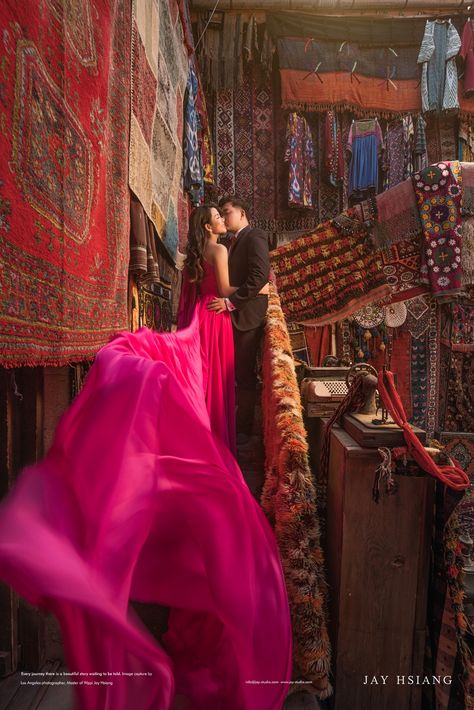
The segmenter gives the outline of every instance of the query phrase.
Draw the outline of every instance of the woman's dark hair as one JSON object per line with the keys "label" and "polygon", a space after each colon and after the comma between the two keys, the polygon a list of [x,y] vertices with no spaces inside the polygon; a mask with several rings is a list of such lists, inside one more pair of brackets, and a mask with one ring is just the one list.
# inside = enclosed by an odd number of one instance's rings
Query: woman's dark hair
{"label": "woman's dark hair", "polygon": [[203,259],[203,254],[208,235],[205,225],[211,223],[212,214],[211,208],[219,209],[216,205],[209,203],[195,208],[190,215],[188,236],[186,248],[186,255],[184,265],[188,272],[190,282],[201,283],[204,274]]}

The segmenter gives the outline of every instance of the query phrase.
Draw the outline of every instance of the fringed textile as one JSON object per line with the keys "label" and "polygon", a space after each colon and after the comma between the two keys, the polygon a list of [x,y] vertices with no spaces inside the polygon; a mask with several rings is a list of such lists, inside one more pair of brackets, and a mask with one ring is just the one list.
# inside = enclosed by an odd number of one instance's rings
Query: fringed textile
{"label": "fringed textile", "polygon": [[385,249],[401,241],[408,240],[421,236],[422,228],[412,180],[408,178],[387,191],[376,196],[377,214],[377,219],[372,230],[372,235],[376,248]]}
{"label": "fringed textile", "polygon": [[386,282],[380,257],[374,251],[364,225],[354,220],[349,220],[351,227],[347,231],[333,222],[322,223],[314,233],[299,238],[271,252],[272,267],[275,273],[283,310],[289,320],[321,325],[341,320],[365,305],[390,294],[390,288]]}
{"label": "fringed textile", "polygon": [[263,509],[274,527],[283,563],[293,627],[294,679],[311,681],[319,698],[326,698],[332,691],[329,680],[331,653],[326,616],[326,601],[327,591],[316,504],[316,495],[308,460],[308,445],[302,417],[301,401],[289,336],[278,294],[272,286],[269,301],[263,348],[263,424],[266,455],[265,480],[261,501]]}

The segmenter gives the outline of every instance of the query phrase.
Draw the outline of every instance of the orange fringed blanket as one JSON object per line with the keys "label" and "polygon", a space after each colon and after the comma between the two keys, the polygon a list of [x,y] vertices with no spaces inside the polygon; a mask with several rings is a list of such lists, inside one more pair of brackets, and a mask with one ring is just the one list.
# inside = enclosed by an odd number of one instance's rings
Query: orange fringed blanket
{"label": "orange fringed blanket", "polygon": [[288,320],[322,325],[343,319],[366,304],[381,299],[390,293],[390,288],[386,281],[380,256],[374,250],[364,224],[348,219],[322,223],[314,233],[299,238],[274,250],[271,254],[272,267],[275,274],[283,311]]}

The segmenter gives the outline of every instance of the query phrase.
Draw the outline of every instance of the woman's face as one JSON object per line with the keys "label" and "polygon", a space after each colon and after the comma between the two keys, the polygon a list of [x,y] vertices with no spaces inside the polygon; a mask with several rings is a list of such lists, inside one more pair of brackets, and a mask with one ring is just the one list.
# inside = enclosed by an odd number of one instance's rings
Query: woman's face
{"label": "woman's face", "polygon": [[209,225],[210,231],[214,234],[219,234],[217,235],[226,234],[227,230],[224,220],[217,209],[213,207],[211,210],[211,217]]}

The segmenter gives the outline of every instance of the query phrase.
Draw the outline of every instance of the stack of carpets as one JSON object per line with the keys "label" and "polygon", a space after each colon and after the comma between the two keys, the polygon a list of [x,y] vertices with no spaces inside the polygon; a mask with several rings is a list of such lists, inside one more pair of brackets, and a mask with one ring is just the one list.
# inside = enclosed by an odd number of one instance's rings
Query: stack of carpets
{"label": "stack of carpets", "polygon": [[293,632],[294,680],[310,682],[319,698],[327,697],[331,692],[329,680],[331,654],[326,622],[326,584],[316,502],[316,495],[308,460],[308,445],[302,415],[301,401],[289,336],[278,295],[272,287],[269,301],[263,351],[263,423],[266,458],[264,487],[262,495],[262,505],[275,531],[282,559],[291,612]]}

